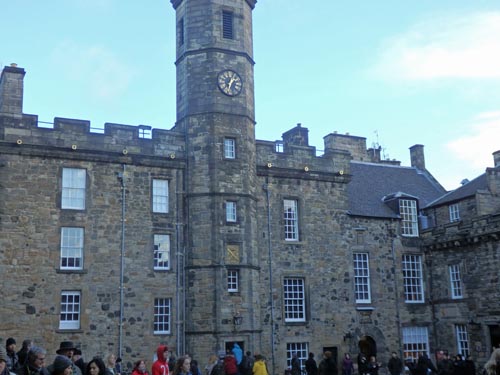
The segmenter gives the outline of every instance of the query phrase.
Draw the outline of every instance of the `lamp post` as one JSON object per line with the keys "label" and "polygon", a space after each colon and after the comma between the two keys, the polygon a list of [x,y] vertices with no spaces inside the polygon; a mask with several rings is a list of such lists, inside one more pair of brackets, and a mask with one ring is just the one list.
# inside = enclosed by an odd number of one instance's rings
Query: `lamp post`
{"label": "lamp post", "polygon": [[233,322],[234,326],[240,326],[242,324],[243,318],[240,314],[241,313],[237,312],[236,313],[233,317]]}

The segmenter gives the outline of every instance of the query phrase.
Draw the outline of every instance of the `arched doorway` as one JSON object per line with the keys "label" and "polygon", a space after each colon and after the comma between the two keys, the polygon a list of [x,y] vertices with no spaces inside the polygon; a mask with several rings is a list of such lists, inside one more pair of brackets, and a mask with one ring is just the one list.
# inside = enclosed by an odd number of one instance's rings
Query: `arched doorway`
{"label": "arched doorway", "polygon": [[359,341],[358,343],[359,353],[363,353],[366,357],[368,359],[372,356],[377,356],[377,349],[375,340],[370,336],[362,336]]}

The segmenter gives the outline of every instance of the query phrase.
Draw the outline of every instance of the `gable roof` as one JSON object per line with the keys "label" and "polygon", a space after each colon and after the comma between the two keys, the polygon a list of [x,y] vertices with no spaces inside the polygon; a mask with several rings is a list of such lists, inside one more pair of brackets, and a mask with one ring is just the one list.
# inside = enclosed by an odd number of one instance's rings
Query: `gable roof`
{"label": "gable roof", "polygon": [[487,182],[486,173],[482,174],[471,181],[466,183],[458,188],[454,190],[449,192],[443,196],[429,203],[426,207],[427,208],[438,206],[451,203],[457,201],[461,200],[468,197],[474,196],[478,190],[487,190],[488,188]]}
{"label": "gable roof", "polygon": [[393,197],[414,197],[418,199],[419,208],[423,208],[443,195],[446,191],[428,172],[412,167],[404,167],[386,164],[371,163],[351,161],[350,165],[352,178],[347,187],[349,202],[349,214],[353,215],[386,218],[399,218],[398,213],[391,209],[388,204],[383,202]]}

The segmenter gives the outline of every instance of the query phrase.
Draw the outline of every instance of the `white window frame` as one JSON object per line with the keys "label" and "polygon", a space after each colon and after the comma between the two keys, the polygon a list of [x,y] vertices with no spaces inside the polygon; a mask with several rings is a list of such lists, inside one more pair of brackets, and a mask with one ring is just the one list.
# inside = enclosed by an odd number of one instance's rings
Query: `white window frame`
{"label": "white window frame", "polygon": [[283,309],[285,322],[306,322],[306,310],[305,287],[305,279],[298,277],[287,277],[283,279]]}
{"label": "white window frame", "polygon": [[158,213],[168,213],[169,207],[169,181],[165,179],[153,179],[152,184],[152,206],[153,212]]}
{"label": "white window frame", "polygon": [[355,288],[355,299],[356,303],[371,303],[370,271],[369,268],[369,253],[353,253],[354,284]]}
{"label": "white window frame", "polygon": [[154,334],[170,334],[171,332],[172,304],[172,298],[154,298]]}
{"label": "white window frame", "polygon": [[413,254],[404,254],[402,261],[402,266],[404,287],[405,301],[407,303],[420,303],[424,302],[423,274],[422,267],[422,256]]}
{"label": "white window frame", "polygon": [[81,307],[81,291],[62,291],[61,294],[60,312],[59,329],[64,330],[73,330],[80,329]]}
{"label": "white window frame", "polygon": [[284,235],[285,241],[299,241],[299,233],[298,210],[298,201],[293,199],[283,199],[283,207],[284,229]]}
{"label": "white window frame", "polygon": [[86,201],[86,170],[81,168],[63,168],[62,173],[62,182],[61,209],[83,210],[85,209]]}
{"label": "white window frame", "polygon": [[226,222],[230,222],[233,223],[237,222],[237,203],[234,201],[227,201],[225,202],[226,214]]}
{"label": "white window frame", "polygon": [[403,341],[403,358],[412,358],[416,361],[422,353],[429,354],[429,344],[428,331],[427,327],[413,326],[415,327],[403,327],[402,331]]}
{"label": "white window frame", "polygon": [[235,269],[228,269],[227,272],[227,291],[231,293],[235,293],[239,291],[239,270]]}
{"label": "white window frame", "polygon": [[170,235],[166,234],[153,234],[153,250],[154,266],[154,270],[170,270],[170,255],[171,251],[170,242]]}
{"label": "white window frame", "polygon": [[460,215],[459,208],[458,204],[452,204],[450,205],[449,206],[449,218],[450,222],[455,222],[460,221]]}
{"label": "white window frame", "polygon": [[286,358],[287,368],[291,368],[292,364],[292,357],[294,353],[296,353],[300,363],[301,369],[305,369],[305,362],[308,358],[309,348],[309,342],[292,342],[286,344],[286,352],[287,360]]}
{"label": "white window frame", "polygon": [[235,159],[236,157],[236,142],[235,138],[231,138],[227,137],[228,138],[224,138],[224,155],[225,159]]}
{"label": "white window frame", "polygon": [[463,286],[461,278],[461,275],[460,264],[452,264],[454,265],[449,265],[450,285],[450,287],[452,299],[462,299],[463,297]]}
{"label": "white window frame", "polygon": [[60,237],[61,235],[60,248],[60,270],[82,270],[83,268],[84,231],[85,229],[78,227],[61,227]]}
{"label": "white window frame", "polygon": [[467,326],[464,324],[456,324],[455,327],[455,331],[458,353],[458,354],[462,354],[465,360],[465,358],[470,355],[469,336],[467,330]]}
{"label": "white window frame", "polygon": [[399,210],[401,218],[401,232],[403,236],[413,237],[417,237],[419,235],[418,226],[417,204],[416,200],[404,199],[399,199]]}

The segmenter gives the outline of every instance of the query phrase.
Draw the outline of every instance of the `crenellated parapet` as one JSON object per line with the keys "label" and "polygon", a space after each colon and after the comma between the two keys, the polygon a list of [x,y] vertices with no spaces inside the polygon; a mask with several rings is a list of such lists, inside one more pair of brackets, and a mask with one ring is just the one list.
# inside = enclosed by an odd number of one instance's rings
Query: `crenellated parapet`
{"label": "crenellated parapet", "polygon": [[296,127],[288,131],[283,134],[283,140],[274,142],[258,140],[256,143],[257,171],[259,175],[266,176],[272,176],[286,178],[312,179],[348,183],[350,174],[350,163],[352,156],[348,150],[342,149],[330,149],[318,157],[316,147],[308,145],[308,129],[298,124]]}
{"label": "crenellated parapet", "polygon": [[17,145],[18,147],[30,145],[32,147],[40,146],[46,148],[76,151],[93,152],[97,154],[114,153],[131,156],[136,155],[174,159],[185,158],[184,134],[176,131],[157,129],[142,125],[137,126],[109,123],[105,123],[103,131],[93,131],[90,121],[55,117],[53,127],[40,126],[35,115],[24,115],[16,117],[0,114],[0,143]]}

